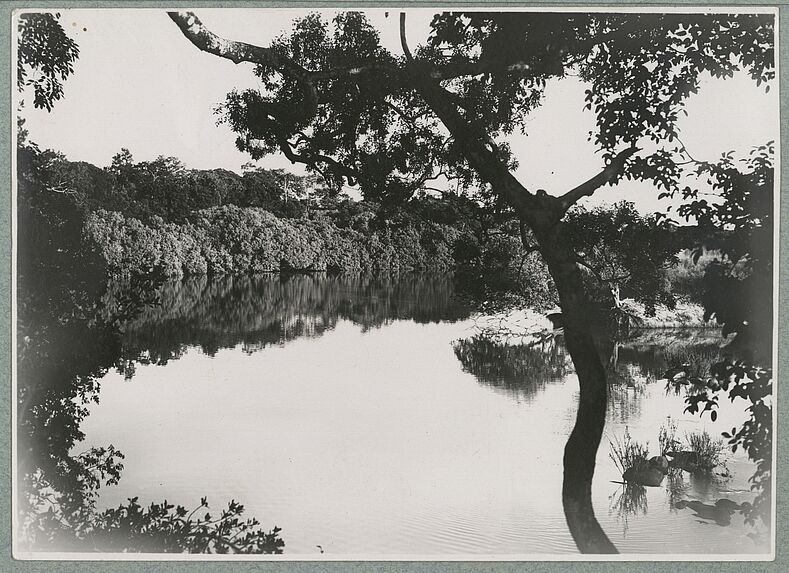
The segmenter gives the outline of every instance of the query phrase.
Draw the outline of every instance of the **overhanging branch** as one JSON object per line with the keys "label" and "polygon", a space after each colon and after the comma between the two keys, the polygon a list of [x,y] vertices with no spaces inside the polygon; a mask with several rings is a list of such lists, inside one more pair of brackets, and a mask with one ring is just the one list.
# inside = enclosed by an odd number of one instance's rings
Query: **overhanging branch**
{"label": "overhanging branch", "polygon": [[544,206],[537,202],[535,197],[524,188],[511,173],[508,167],[497,154],[495,143],[485,134],[479,133],[460,112],[451,92],[442,87],[422,62],[414,60],[409,62],[406,69],[411,84],[419,93],[434,113],[442,122],[456,142],[461,146],[464,155],[469,164],[480,176],[485,181],[496,187],[497,191],[518,213],[530,216],[534,214],[528,212],[540,209]]}
{"label": "overhanging branch", "polygon": [[200,50],[237,63],[248,62],[275,69],[297,80],[302,89],[304,96],[302,112],[306,118],[313,115],[317,108],[317,93],[310,72],[290,58],[279,51],[242,42],[225,39],[208,30],[193,12],[174,12],[167,13],[188,40]]}
{"label": "overhanging branch", "polygon": [[[296,80],[302,89],[304,100],[298,104],[305,120],[311,118],[317,110],[318,96],[313,80],[334,77],[324,72],[311,72],[280,51],[241,42],[224,39],[207,29],[196,15],[190,12],[168,12],[169,17],[173,20],[188,40],[200,50],[237,63],[248,62],[275,69],[281,73]],[[275,136],[278,146],[284,155],[293,163],[303,163],[319,170],[318,164],[324,164],[336,174],[347,179],[350,185],[354,185],[358,178],[358,172],[325,155],[314,153],[299,153],[289,140],[289,136],[294,135],[298,138],[306,137],[303,132],[289,133],[271,106],[266,106],[266,124]],[[344,68],[335,72],[339,77],[355,75],[364,71],[360,68]]]}
{"label": "overhanging branch", "polygon": [[317,153],[300,153],[295,149],[293,144],[281,135],[277,135],[277,142],[280,149],[287,159],[294,163],[301,163],[314,168],[318,170],[325,178],[324,171],[318,168],[318,164],[323,163],[337,176],[344,177],[351,186],[356,185],[359,174],[357,171],[347,166],[328,156]]}

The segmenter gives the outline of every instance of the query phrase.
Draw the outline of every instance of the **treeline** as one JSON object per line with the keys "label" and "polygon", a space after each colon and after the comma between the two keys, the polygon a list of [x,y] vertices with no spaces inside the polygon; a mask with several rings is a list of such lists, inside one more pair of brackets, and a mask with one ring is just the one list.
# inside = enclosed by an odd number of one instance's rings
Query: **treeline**
{"label": "treeline", "polygon": [[147,224],[118,212],[99,211],[89,214],[85,224],[85,238],[105,262],[110,276],[123,276],[159,267],[166,276],[237,274],[289,270],[332,271],[393,271],[426,269],[447,270],[455,267],[454,248],[464,231],[455,227],[428,222],[411,222],[362,232],[353,228],[339,226],[329,218],[307,219],[280,218],[262,208],[225,205],[197,211],[184,223],[169,223],[159,220]]}
{"label": "treeline", "polygon": [[296,217],[304,215],[311,206],[338,200],[338,192],[323,185],[315,176],[301,177],[280,169],[268,170],[248,164],[243,167],[242,174],[223,169],[200,170],[187,169],[178,158],[161,156],[151,161],[135,162],[130,152],[123,148],[112,160],[110,166],[101,168],[86,162],[70,162],[60,153],[48,150],[40,153],[47,160],[50,179],[53,185],[74,194],[75,201],[86,211],[106,210],[113,211],[147,222],[156,217],[169,222],[183,222],[196,210],[229,204],[245,207],[263,207],[280,217]]}
{"label": "treeline", "polygon": [[[493,311],[514,306],[551,307],[558,301],[552,281],[540,254],[524,247],[519,226],[506,207],[447,193],[440,198],[421,193],[394,206],[370,199],[355,202],[313,176],[302,177],[280,170],[268,170],[245,165],[242,175],[224,170],[189,170],[177,158],[161,156],[152,161],[135,162],[128,150],[121,150],[106,168],[68,160],[61,154],[27,144],[20,147],[19,168],[29,176],[19,188],[20,204],[31,206],[40,228],[29,226],[20,212],[20,222],[30,228],[31,244],[48,233],[54,243],[64,241],[62,215],[67,206],[69,229],[79,226],[80,236],[70,238],[74,248],[96,257],[105,275],[117,277],[152,274],[173,277],[204,275],[232,275],[282,271],[368,271],[459,270],[466,279],[458,292]],[[675,254],[693,241],[688,228],[679,228],[653,216],[640,216],[632,204],[622,203],[612,207],[573,211],[568,217],[568,229],[602,308],[617,307],[620,296],[644,300],[653,309],[655,303],[673,305],[674,295],[697,299],[698,269],[688,267],[684,283],[672,279],[678,260]],[[20,260],[30,260],[21,242]]]}
{"label": "treeline", "polygon": [[506,215],[469,198],[453,195],[437,198],[422,194],[393,207],[371,200],[353,201],[313,176],[300,177],[282,170],[268,170],[245,165],[241,175],[227,170],[189,170],[177,158],[161,156],[152,161],[135,162],[128,150],[122,149],[106,168],[68,160],[61,154],[26,143],[20,147],[20,167],[28,176],[19,190],[21,203],[32,203],[47,222],[31,234],[50,230],[50,222],[61,217],[50,210],[49,198],[56,198],[57,211],[68,205],[70,229],[79,221],[81,236],[72,240],[97,258],[108,275],[118,277],[156,272],[171,277],[208,274],[227,275],[286,270],[343,271],[388,271],[469,269],[480,277],[473,296],[487,299],[505,290],[519,290],[528,298],[550,298],[551,280],[537,254],[527,256],[522,247],[519,232]]}

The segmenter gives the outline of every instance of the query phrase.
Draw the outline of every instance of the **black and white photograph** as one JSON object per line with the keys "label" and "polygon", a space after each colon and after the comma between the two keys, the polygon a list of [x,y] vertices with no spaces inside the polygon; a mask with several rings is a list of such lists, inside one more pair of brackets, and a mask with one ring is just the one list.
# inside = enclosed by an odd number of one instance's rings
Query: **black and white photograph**
{"label": "black and white photograph", "polygon": [[776,553],[774,373],[777,367],[780,142],[777,7],[483,7],[206,7],[17,9],[12,14],[12,237],[12,550],[19,560],[565,561],[614,560],[770,561]]}

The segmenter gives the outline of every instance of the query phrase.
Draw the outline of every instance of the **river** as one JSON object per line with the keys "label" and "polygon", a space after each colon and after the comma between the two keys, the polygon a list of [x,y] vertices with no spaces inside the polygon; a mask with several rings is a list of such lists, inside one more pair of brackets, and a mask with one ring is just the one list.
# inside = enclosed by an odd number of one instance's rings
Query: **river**
{"label": "river", "polygon": [[[454,295],[451,275],[407,275],[385,278],[316,275],[192,279],[167,284],[159,307],[150,309],[126,328],[123,353],[136,359],[133,376],[110,372],[101,381],[100,399],[82,425],[86,446],[113,444],[126,455],[121,483],[101,490],[100,508],[113,507],[136,495],[143,505],[164,499],[193,508],[204,495],[214,510],[236,499],[267,528],[280,526],[286,555],[453,557],[466,556],[514,558],[530,555],[578,553],[565,523],[561,500],[563,447],[574,424],[579,388],[559,338],[531,348],[493,343],[482,337],[471,308]],[[755,469],[741,453],[727,455],[727,476],[695,477],[683,472],[658,487],[625,489],[610,455],[609,441],[621,440],[626,431],[657,455],[659,426],[674,423],[679,437],[707,429],[714,437],[745,419],[742,405],[723,401],[717,422],[683,413],[683,396],[667,393],[660,375],[674,349],[703,354],[719,346],[719,333],[689,330],[643,334],[618,345],[605,433],[598,455],[592,495],[597,518],[620,552],[629,554],[698,555],[769,553],[769,532],[744,523],[742,514],[715,512],[714,503],[723,498],[739,503],[753,499],[747,480]]]}

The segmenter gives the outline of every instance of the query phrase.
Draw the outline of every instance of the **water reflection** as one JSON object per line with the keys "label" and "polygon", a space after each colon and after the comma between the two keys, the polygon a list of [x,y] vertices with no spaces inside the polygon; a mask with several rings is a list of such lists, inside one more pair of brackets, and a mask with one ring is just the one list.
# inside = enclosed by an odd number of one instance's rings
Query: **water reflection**
{"label": "water reflection", "polygon": [[613,512],[622,525],[625,536],[628,530],[629,519],[631,516],[646,515],[648,508],[648,499],[645,487],[637,484],[627,483],[622,483],[614,492],[610,497],[609,510]]}
{"label": "water reflection", "polygon": [[331,275],[321,274],[266,275],[208,278],[203,276],[168,283],[161,289],[161,305],[145,312],[138,318],[126,325],[123,339],[124,351],[131,356],[142,356],[142,361],[162,365],[181,356],[188,347],[195,346],[212,357],[221,349],[242,345],[244,352],[253,353],[271,345],[280,345],[296,339],[317,337],[335,328],[339,319],[352,321],[365,331],[405,318],[418,323],[461,320],[469,315],[469,309],[453,297],[452,276],[447,274],[408,274],[396,276]]}
{"label": "water reflection", "polygon": [[[670,366],[680,363],[692,371],[705,372],[725,355],[724,345],[726,341],[717,330],[692,330],[666,329],[658,331],[634,331],[627,339],[598,338],[595,344],[606,371],[608,400],[606,416],[607,422],[623,426],[642,417],[642,410],[654,393],[650,391]],[[524,398],[531,401],[550,384],[565,379],[574,369],[563,345],[563,336],[552,336],[547,344],[544,337],[535,336],[532,343],[511,343],[519,337],[503,337],[483,331],[483,333],[454,343],[455,354],[466,372],[472,373],[481,385],[509,395],[519,401]],[[718,524],[731,523],[731,514],[749,507],[748,503],[735,503],[725,499],[716,501],[725,482],[731,475],[723,465],[718,472],[694,473],[685,478],[681,469],[674,468],[665,487],[667,500],[662,504],[673,513],[688,508]],[[636,485],[624,484],[608,495],[609,515],[615,516],[626,536],[631,517],[647,515],[648,495],[646,489]],[[681,414],[684,405],[668,413]]]}
{"label": "water reflection", "polygon": [[547,384],[564,378],[571,371],[572,367],[568,354],[558,338],[545,339],[533,344],[506,344],[485,336],[475,336],[469,339],[455,341],[453,346],[455,354],[462,365],[464,371],[473,374],[481,384],[500,390],[519,399],[527,399],[532,397]]}
{"label": "water reflection", "polygon": [[[617,340],[601,334],[595,341],[602,362],[605,366],[608,389],[608,416],[624,424],[631,416],[638,416],[644,394],[648,386],[662,378],[669,366],[680,362],[693,363],[697,369],[708,368],[724,355],[722,347],[726,340],[714,329],[662,329],[658,330],[635,330],[625,340]],[[469,338],[454,341],[453,349],[464,370],[474,375],[480,384],[508,394],[518,399],[528,398],[550,383],[563,379],[574,371],[561,334],[537,332],[529,342],[519,338],[505,338],[483,331]]]}
{"label": "water reflection", "polygon": [[690,484],[684,480],[684,472],[679,468],[674,468],[670,467],[667,475],[666,488],[670,510],[676,510],[676,504],[685,497],[690,488]]}
{"label": "water reflection", "polygon": [[[450,275],[405,275],[398,277],[295,275],[190,280],[165,284],[161,306],[147,310],[126,325],[99,374],[121,355],[129,363],[168,364],[167,368],[142,368],[133,384],[103,382],[102,403],[82,425],[83,417],[72,420],[74,429],[94,434],[96,443],[114,443],[127,453],[124,482],[110,489],[109,499],[126,499],[127,493],[193,500],[206,493],[222,500],[238,495],[264,522],[283,526],[289,552],[314,553],[318,543],[329,552],[500,553],[571,552],[576,550],[561,515],[561,447],[572,424],[578,389],[561,337],[546,337],[530,344],[508,345],[480,336],[465,337],[471,321],[452,324],[469,316],[469,309],[454,300]],[[658,340],[652,332],[599,347],[609,373],[607,422],[622,425],[660,409],[659,421],[680,402],[649,392],[653,382],[678,353],[713,345],[697,335]],[[629,546],[623,539],[612,539],[624,552],[645,551],[697,504],[714,505],[720,486],[680,475],[666,487],[671,505],[650,500],[656,527]],[[647,511],[647,494],[631,486],[611,492],[610,476],[598,457],[596,507],[604,506],[627,529]],[[612,535],[618,527],[603,516],[603,528]],[[298,338],[312,339],[308,344],[289,344]],[[215,384],[220,371],[229,384]],[[226,412],[233,412],[233,425],[227,424]],[[155,488],[169,482],[170,491]]]}
{"label": "water reflection", "polygon": [[293,275],[188,279],[160,284],[155,273],[145,279],[113,283],[87,291],[81,283],[62,289],[82,296],[79,302],[61,307],[51,305],[52,296],[32,286],[20,295],[20,334],[18,389],[19,548],[30,551],[142,551],[282,552],[282,542],[276,528],[270,532],[258,528],[255,519],[239,519],[243,506],[232,501],[217,518],[193,517],[194,511],[208,507],[205,498],[196,509],[164,503],[144,508],[132,497],[118,507],[96,512],[100,488],[118,484],[124,469],[124,454],[112,445],[98,445],[81,451],[76,447],[84,438],[82,426],[89,412],[88,404],[99,404],[100,379],[114,367],[131,379],[138,364],[164,364],[183,357],[188,347],[197,346],[213,357],[219,350],[240,345],[248,355],[274,343],[279,345],[303,337],[316,337],[335,327],[339,319],[351,320],[366,331],[405,317],[419,323],[459,320],[469,313],[453,300],[451,275],[361,276]]}
{"label": "water reflection", "polygon": [[705,522],[713,522],[720,526],[727,526],[731,525],[733,513],[742,509],[744,504],[738,504],[730,499],[722,498],[717,500],[714,504],[707,504],[697,500],[679,500],[673,505],[677,509],[683,509],[687,508],[692,511],[694,516]]}
{"label": "water reflection", "polygon": [[638,330],[625,340],[617,342],[617,352],[620,361],[638,366],[639,374],[653,381],[664,378],[665,372],[671,365],[689,363],[696,372],[708,372],[711,365],[722,360],[726,353],[723,348],[728,339],[722,337],[719,329],[685,329],[667,328],[651,330]]}
{"label": "water reflection", "polygon": [[141,358],[123,349],[119,325],[129,320],[145,305],[153,303],[159,281],[155,272],[145,277],[135,277],[104,291],[95,283],[88,289],[70,276],[54,276],[52,281],[72,298],[65,304],[54,304],[45,287],[34,285],[19,294],[19,344],[17,356],[17,448],[15,553],[30,558],[42,552],[66,552],[281,553],[284,543],[276,527],[267,532],[255,518],[243,517],[244,507],[232,499],[218,515],[209,515],[207,496],[195,508],[164,502],[142,506],[137,496],[128,496],[116,506],[98,510],[99,490],[119,484],[124,468],[124,454],[112,444],[82,448],[85,435],[82,428],[92,405],[99,404],[100,379],[114,368],[130,376],[131,366]]}

